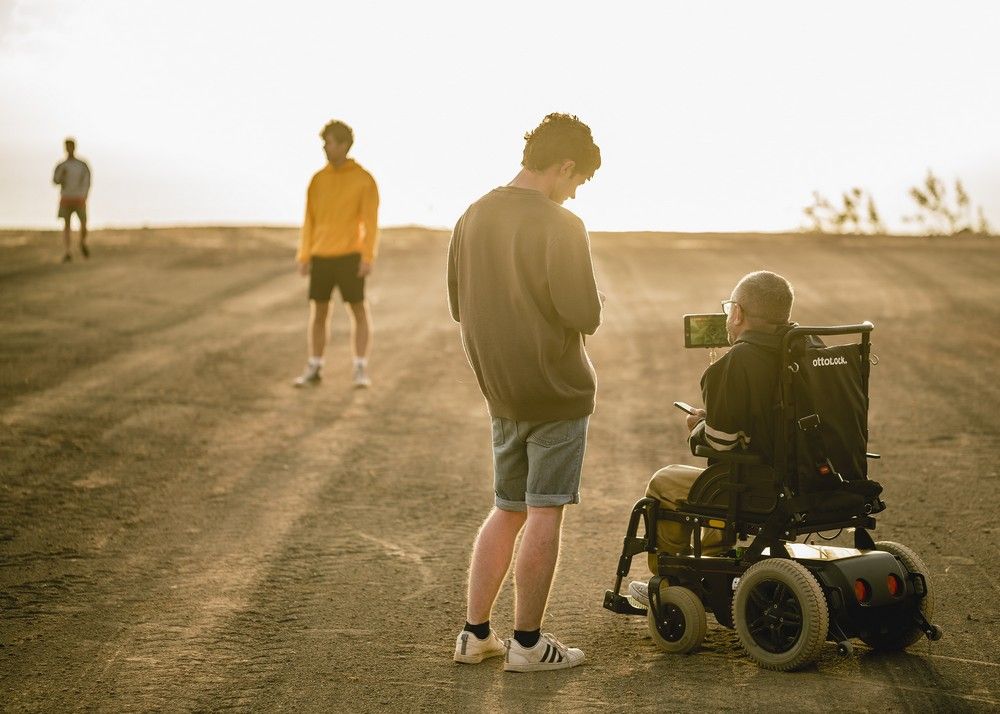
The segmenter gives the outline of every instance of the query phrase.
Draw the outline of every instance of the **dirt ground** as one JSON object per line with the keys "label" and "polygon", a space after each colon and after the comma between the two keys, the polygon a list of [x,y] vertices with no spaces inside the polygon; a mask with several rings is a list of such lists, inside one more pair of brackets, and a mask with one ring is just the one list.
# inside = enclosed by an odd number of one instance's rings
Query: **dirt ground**
{"label": "dirt ground", "polygon": [[[351,390],[345,314],[335,310],[325,383],[302,392],[290,387],[304,363],[305,282],[291,270],[295,230],[251,228],[95,231],[90,261],[61,265],[58,233],[0,231],[0,708],[9,711],[281,710],[332,711],[664,711],[687,710],[853,711],[995,711],[1000,704],[1000,524],[998,354],[1000,350],[1000,242],[975,239],[825,239],[798,236],[596,235],[593,240],[599,284],[608,297],[604,326],[587,342],[599,376],[598,410],[592,418],[581,505],[570,508],[546,628],[588,654],[580,669],[533,675],[506,674],[498,659],[467,667],[450,661],[454,638],[464,619],[464,574],[474,533],[492,502],[489,429],[485,409],[446,307],[444,274],[447,234],[418,230],[388,230],[369,291],[377,329],[370,391]],[[699,404],[698,380],[708,354],[682,348],[681,313],[714,311],[742,273],[764,267],[786,274],[797,287],[796,318],[804,323],[875,322],[870,448],[884,455],[872,468],[889,504],[874,535],[910,545],[928,561],[945,638],[895,655],[874,655],[862,645],[844,659],[828,643],[817,665],[793,675],[763,671],[741,651],[734,633],[710,621],[706,645],[692,656],[668,656],[655,649],[643,619],[612,614],[601,607],[604,590],[611,585],[629,510],[654,469],[671,462],[698,463],[683,448],[683,415],[669,405],[675,398]],[[510,584],[503,591],[493,621],[504,636],[511,628]]]}

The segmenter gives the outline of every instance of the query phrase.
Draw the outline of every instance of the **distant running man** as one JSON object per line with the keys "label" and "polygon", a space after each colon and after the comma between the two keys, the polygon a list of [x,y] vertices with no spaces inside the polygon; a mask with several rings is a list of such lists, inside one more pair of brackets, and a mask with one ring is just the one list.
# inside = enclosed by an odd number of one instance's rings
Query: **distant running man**
{"label": "distant running man", "polygon": [[347,308],[351,324],[353,363],[353,382],[356,387],[370,386],[367,365],[373,331],[369,307],[365,299],[365,278],[371,274],[377,246],[377,216],[379,201],[377,186],[372,176],[352,159],[346,158],[354,139],[352,129],[341,121],[330,121],[320,133],[328,164],[313,176],[308,188],[305,215],[297,261],[300,274],[309,277],[310,314],[307,337],[308,361],[305,372],[293,382],[297,388],[320,385],[328,326],[329,304],[334,288],[338,288]]}
{"label": "distant running man", "polygon": [[[526,138],[521,170],[509,185],[496,188],[471,206],[456,225],[449,248],[448,281],[451,315],[461,324],[462,340],[492,417],[495,504],[476,537],[469,571],[466,622],[456,641],[454,660],[471,665],[506,652],[504,670],[526,672],[573,667],[583,662],[584,652],[567,646],[540,630],[558,558],[564,505],[578,503],[589,416],[595,407],[596,378],[584,346],[584,335],[593,334],[601,323],[602,307],[595,280],[588,234],[581,219],[560,205],[601,166],[600,152],[588,126],[569,114],[550,114]],[[515,543],[523,528],[515,565],[514,636],[503,644],[489,625],[492,609],[513,557]]]}
{"label": "distant running man", "polygon": [[64,143],[67,158],[56,166],[53,177],[53,183],[60,186],[60,198],[58,217],[64,220],[63,238],[64,242],[64,255],[61,262],[68,262],[72,261],[71,248],[71,219],[73,212],[77,215],[80,225],[80,252],[84,258],[89,258],[89,250],[86,242],[87,234],[87,216],[86,203],[91,184],[91,174],[88,164],[75,156],[76,141],[72,138],[67,138]]}

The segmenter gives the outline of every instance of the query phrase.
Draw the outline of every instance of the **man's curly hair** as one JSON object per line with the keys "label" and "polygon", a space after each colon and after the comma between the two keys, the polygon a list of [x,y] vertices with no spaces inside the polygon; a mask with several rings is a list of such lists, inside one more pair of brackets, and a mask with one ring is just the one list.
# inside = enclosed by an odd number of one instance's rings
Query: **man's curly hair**
{"label": "man's curly hair", "polygon": [[349,150],[353,144],[354,138],[352,129],[346,124],[338,120],[333,120],[326,124],[320,133],[320,137],[324,139],[329,133],[338,144],[347,142]]}
{"label": "man's curly hair", "polygon": [[559,113],[551,113],[532,131],[525,134],[526,142],[521,166],[536,171],[543,171],[556,164],[571,160],[576,163],[575,174],[591,178],[601,164],[600,148],[594,143],[590,127],[581,121],[574,115]]}

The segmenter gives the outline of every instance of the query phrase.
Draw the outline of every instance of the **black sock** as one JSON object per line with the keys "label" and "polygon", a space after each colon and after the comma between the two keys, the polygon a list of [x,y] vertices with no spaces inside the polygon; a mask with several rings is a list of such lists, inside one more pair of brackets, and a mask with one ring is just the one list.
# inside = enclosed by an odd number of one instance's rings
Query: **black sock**
{"label": "black sock", "polygon": [[481,624],[473,625],[467,621],[463,629],[466,631],[472,632],[478,639],[482,640],[487,638],[490,633],[490,623],[489,620]]}
{"label": "black sock", "polygon": [[518,630],[514,629],[514,638],[523,648],[532,648],[537,644],[540,638],[540,629],[537,629],[529,631]]}

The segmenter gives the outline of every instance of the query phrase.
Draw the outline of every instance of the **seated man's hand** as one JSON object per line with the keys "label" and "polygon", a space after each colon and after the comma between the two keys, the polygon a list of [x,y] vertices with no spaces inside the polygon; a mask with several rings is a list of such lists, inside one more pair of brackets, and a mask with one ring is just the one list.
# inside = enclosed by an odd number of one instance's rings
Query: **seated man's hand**
{"label": "seated man's hand", "polygon": [[707,414],[704,409],[696,409],[696,413],[692,415],[688,415],[686,418],[686,423],[689,431],[693,431],[697,424],[706,418]]}

